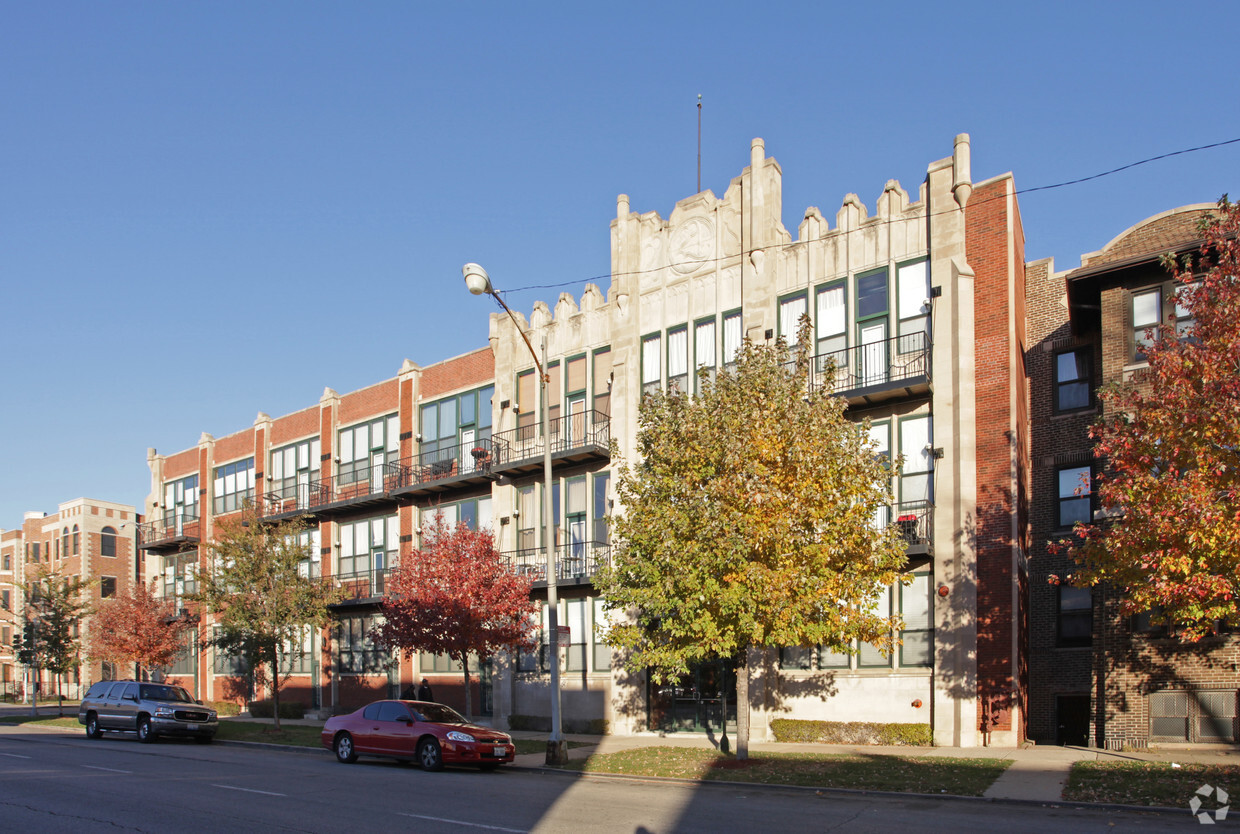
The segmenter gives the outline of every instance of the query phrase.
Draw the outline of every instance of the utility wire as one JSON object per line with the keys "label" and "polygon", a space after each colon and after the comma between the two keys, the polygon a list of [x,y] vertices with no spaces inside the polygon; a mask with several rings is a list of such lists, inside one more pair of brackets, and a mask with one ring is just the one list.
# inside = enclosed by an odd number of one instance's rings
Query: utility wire
{"label": "utility wire", "polygon": [[[1045,191],[1076,185],[1105,177],[1146,164],[1176,156],[1240,143],[1240,137],[1165,153],[1139,160],[1105,171],[1079,178],[1046,185],[1036,186],[1015,190],[1016,195]],[[533,285],[506,290],[506,294],[535,290],[556,289],[607,280],[616,277],[634,276],[659,272],[667,267],[662,266],[652,269],[609,274],[551,284]],[[970,207],[996,200],[1006,199],[1006,194],[984,200],[970,201]],[[809,241],[794,241],[765,249],[778,249],[805,244]],[[954,208],[926,215],[926,218],[954,213]],[[716,264],[724,260],[730,260],[738,255],[729,255],[710,259]],[[903,222],[904,218],[892,218],[882,222],[887,223]],[[708,262],[693,260],[694,264]],[[741,257],[750,253],[740,252]]]}

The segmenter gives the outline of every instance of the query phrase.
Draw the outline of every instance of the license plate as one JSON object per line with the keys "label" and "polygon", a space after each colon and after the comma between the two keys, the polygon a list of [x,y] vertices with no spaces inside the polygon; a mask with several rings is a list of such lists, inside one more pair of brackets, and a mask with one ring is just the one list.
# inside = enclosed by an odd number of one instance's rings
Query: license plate
{"label": "license plate", "polygon": [[506,755],[506,751],[505,747],[501,746],[495,746],[493,750],[493,755],[496,757],[502,757]]}

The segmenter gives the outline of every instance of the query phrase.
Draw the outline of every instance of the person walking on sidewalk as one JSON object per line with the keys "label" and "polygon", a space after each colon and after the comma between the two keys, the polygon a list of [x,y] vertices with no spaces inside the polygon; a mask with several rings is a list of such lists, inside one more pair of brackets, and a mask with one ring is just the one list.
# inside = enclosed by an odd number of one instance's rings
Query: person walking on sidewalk
{"label": "person walking on sidewalk", "polygon": [[417,691],[417,699],[421,701],[430,702],[434,701],[432,689],[427,679],[424,676]]}

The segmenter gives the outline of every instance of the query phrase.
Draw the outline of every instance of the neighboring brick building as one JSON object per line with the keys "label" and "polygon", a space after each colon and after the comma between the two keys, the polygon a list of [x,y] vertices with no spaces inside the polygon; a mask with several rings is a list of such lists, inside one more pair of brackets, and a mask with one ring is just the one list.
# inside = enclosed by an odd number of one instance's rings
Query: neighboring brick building
{"label": "neighboring brick building", "polygon": [[1181,642],[1162,629],[1151,629],[1147,617],[1120,618],[1116,593],[1103,585],[1092,591],[1048,584],[1048,577],[1073,571],[1066,557],[1048,553],[1045,543],[1066,537],[1074,521],[1092,519],[1097,509],[1087,483],[1101,463],[1094,459],[1087,429],[1100,413],[1095,389],[1107,383],[1131,379],[1145,364],[1137,349],[1147,326],[1176,316],[1172,279],[1161,263],[1162,254],[1196,251],[1201,243],[1197,223],[1212,206],[1195,205],[1164,212],[1127,229],[1099,251],[1083,257],[1081,268],[1057,275],[1050,260],[1029,264],[1030,334],[1026,363],[1031,380],[1034,463],[1032,539],[1030,736],[1038,741],[1118,747],[1163,742],[1236,742],[1237,691],[1240,687],[1240,637],[1224,633],[1195,644]]}
{"label": "neighboring brick building", "polygon": [[[29,585],[44,571],[66,578],[79,578],[89,583],[84,599],[95,606],[102,600],[129,591],[140,572],[140,561],[135,546],[140,517],[133,506],[82,498],[60,504],[56,513],[26,512],[20,528],[0,531],[0,694],[24,694],[29,670],[17,663],[13,653],[13,639],[27,617],[36,613],[28,594]],[[104,663],[86,660],[85,645],[90,634],[91,622],[89,615],[83,622],[79,632],[83,644],[82,667],[64,681],[63,694],[75,698],[80,687],[121,672]],[[43,694],[55,691],[55,682],[45,672],[39,676]]]}

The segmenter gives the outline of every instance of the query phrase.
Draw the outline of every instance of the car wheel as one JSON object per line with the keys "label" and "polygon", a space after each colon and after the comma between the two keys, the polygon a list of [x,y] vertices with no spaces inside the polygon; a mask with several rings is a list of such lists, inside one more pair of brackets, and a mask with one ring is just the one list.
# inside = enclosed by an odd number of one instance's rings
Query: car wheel
{"label": "car wheel", "polygon": [[213,739],[213,735],[202,735],[198,736],[195,736],[194,739],[196,743],[205,745],[212,743]]}
{"label": "car wheel", "polygon": [[97,739],[102,737],[103,733],[99,727],[97,715],[92,712],[88,714],[85,729],[86,736],[90,739]]}
{"label": "car wheel", "polygon": [[427,771],[439,771],[443,769],[443,761],[442,754],[438,741],[432,738],[428,738],[419,743],[417,752],[419,761],[423,769]]}
{"label": "car wheel", "polygon": [[337,760],[342,763],[352,763],[356,761],[357,755],[352,737],[349,733],[345,732],[338,735],[335,740],[334,749]]}
{"label": "car wheel", "polygon": [[137,736],[139,741],[143,743],[153,743],[156,739],[156,735],[152,729],[149,717],[143,716],[138,719],[137,728]]}

